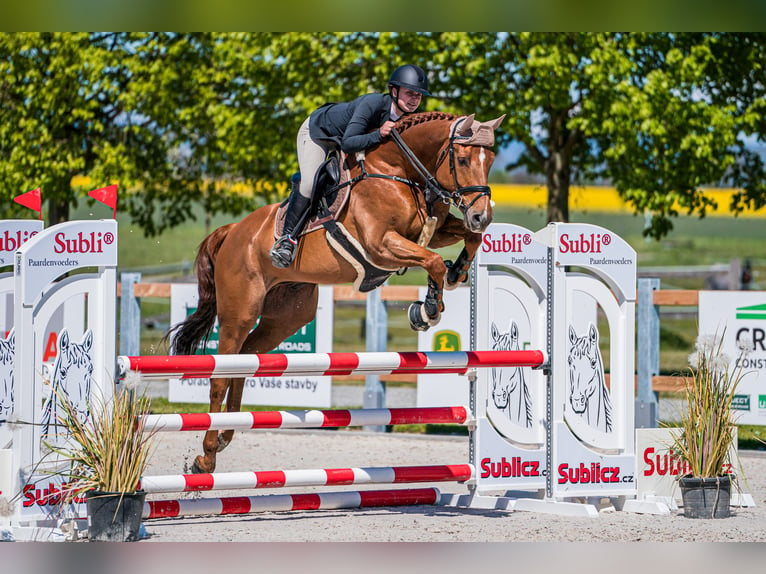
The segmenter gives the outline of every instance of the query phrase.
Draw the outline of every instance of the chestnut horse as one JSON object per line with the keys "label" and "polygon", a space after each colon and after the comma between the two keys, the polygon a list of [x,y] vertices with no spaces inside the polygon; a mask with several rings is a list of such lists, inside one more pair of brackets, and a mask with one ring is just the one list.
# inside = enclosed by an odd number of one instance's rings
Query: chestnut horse
{"label": "chestnut horse", "polygon": [[[431,112],[409,115],[395,123],[396,134],[366,152],[366,157],[347,158],[345,166],[350,171],[352,190],[347,204],[336,217],[337,225],[354,237],[351,242],[370,264],[387,277],[400,268],[421,267],[427,271],[429,288],[425,302],[415,302],[409,312],[412,328],[422,330],[437,323],[443,310],[442,288],[453,288],[466,279],[469,267],[481,240],[482,232],[492,221],[492,208],[487,178],[493,159],[494,132],[503,118],[481,123],[471,117]],[[335,249],[324,228],[302,236],[293,265],[285,269],[274,268],[269,257],[279,205],[273,204],[257,209],[238,223],[228,224],[214,231],[201,244],[195,261],[199,294],[198,309],[172,331],[172,350],[178,354],[193,354],[201,341],[207,337],[219,317],[219,354],[268,353],[316,316],[319,284],[359,283],[360,265]],[[214,378],[210,387],[210,412],[219,412],[225,398],[227,412],[240,410],[244,379]],[[193,472],[212,472],[216,465],[216,453],[230,443],[234,430],[208,430],[203,441],[204,456],[196,457]],[[427,218],[436,225],[432,236],[420,242],[434,249],[464,241],[464,248],[455,263],[445,262],[439,254],[417,243]],[[449,212],[453,204],[462,214],[462,219]]]}

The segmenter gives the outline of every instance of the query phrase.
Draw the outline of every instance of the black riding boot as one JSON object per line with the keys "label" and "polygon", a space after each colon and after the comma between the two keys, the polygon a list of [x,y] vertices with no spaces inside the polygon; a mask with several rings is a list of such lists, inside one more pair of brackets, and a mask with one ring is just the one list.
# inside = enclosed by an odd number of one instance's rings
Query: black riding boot
{"label": "black riding boot", "polygon": [[297,237],[302,229],[306,218],[304,215],[309,208],[312,199],[304,197],[296,190],[291,193],[285,216],[285,221],[282,235],[275,243],[270,251],[270,255],[273,265],[278,268],[286,268],[290,266],[295,256],[297,245]]}

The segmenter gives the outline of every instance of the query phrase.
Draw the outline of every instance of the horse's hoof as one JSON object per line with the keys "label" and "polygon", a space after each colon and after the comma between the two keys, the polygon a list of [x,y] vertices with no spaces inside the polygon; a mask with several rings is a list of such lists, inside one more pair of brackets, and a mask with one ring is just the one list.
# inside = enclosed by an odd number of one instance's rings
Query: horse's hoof
{"label": "horse's hoof", "polygon": [[207,470],[204,467],[204,458],[202,455],[198,455],[195,459],[193,465],[192,463],[191,472],[194,474],[203,474],[213,472],[214,468]]}
{"label": "horse's hoof", "polygon": [[222,433],[217,436],[218,440],[217,452],[220,452],[224,450],[230,443],[230,441],[224,439]]}
{"label": "horse's hoof", "polygon": [[465,283],[468,279],[468,275],[460,270],[452,260],[446,260],[445,264],[447,268],[447,272],[445,276],[444,287],[447,290],[455,290],[461,283]]}
{"label": "horse's hoof", "polygon": [[425,304],[419,300],[418,302],[412,303],[408,309],[408,316],[411,328],[417,331],[425,331],[439,323],[442,315],[439,313],[434,317],[429,317],[425,309]]}
{"label": "horse's hoof", "polygon": [[426,331],[430,326],[428,320],[423,310],[423,303],[419,301],[411,304],[408,309],[408,316],[411,328],[416,331]]}

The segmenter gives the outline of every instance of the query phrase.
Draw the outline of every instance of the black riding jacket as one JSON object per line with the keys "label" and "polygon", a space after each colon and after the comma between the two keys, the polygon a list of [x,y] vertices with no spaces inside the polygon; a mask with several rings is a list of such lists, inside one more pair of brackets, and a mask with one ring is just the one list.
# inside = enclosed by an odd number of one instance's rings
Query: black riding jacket
{"label": "black riding jacket", "polygon": [[311,139],[331,141],[347,153],[352,153],[366,149],[380,142],[382,138],[379,129],[390,117],[392,98],[389,94],[366,94],[349,102],[325,104],[310,115],[309,128]]}

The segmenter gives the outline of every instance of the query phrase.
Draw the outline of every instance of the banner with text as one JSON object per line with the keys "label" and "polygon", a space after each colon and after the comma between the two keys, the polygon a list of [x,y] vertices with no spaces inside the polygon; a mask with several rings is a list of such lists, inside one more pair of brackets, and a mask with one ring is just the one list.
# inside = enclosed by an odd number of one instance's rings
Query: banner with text
{"label": "banner with text", "polygon": [[[332,378],[328,376],[297,376],[245,378],[242,405],[265,405],[283,407],[329,408],[331,404],[331,394]],[[320,286],[318,306],[315,320],[281,343],[274,353],[327,353],[332,351],[333,329],[333,286]],[[170,379],[168,397],[171,402],[209,403],[210,379]],[[174,284],[171,288],[171,326],[178,324],[196,310],[198,297],[196,284]],[[198,349],[198,354],[216,354],[218,347],[218,325],[217,321],[204,349]]]}

